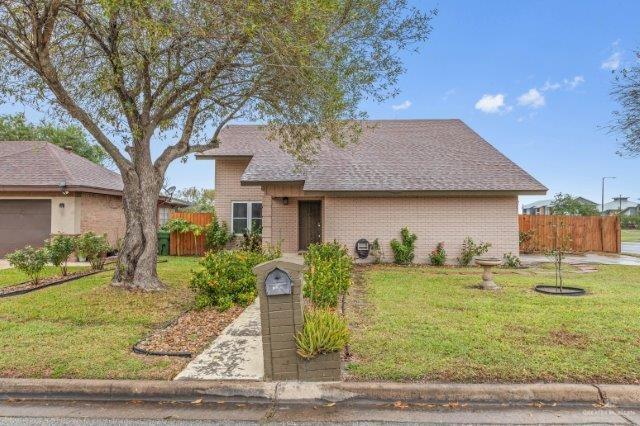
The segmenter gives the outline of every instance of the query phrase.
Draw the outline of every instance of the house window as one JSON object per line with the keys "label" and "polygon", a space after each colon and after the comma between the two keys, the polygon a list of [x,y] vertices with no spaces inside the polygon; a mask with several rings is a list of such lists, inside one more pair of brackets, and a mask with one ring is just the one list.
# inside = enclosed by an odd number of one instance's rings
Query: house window
{"label": "house window", "polygon": [[262,226],[262,202],[232,202],[232,212],[233,234],[241,234],[247,230],[254,232],[261,230]]}
{"label": "house window", "polygon": [[160,227],[164,225],[169,221],[171,212],[171,209],[166,207],[161,207],[159,208],[158,217],[158,224]]}

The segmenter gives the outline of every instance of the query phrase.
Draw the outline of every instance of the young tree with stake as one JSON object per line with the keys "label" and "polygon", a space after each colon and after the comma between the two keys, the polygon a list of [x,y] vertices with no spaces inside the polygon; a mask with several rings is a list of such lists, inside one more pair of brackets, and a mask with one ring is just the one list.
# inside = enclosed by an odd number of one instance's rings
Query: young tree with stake
{"label": "young tree with stake", "polygon": [[[395,82],[403,69],[397,52],[428,37],[433,12],[424,13],[406,5],[406,0],[146,0],[0,0],[0,91],[20,102],[67,115],[78,121],[107,152],[123,176],[126,231],[113,284],[145,290],[156,290],[164,287],[156,275],[156,208],[165,173],[172,161],[217,146],[219,132],[229,121],[241,118],[269,123],[272,135],[280,138],[282,147],[303,161],[310,161],[321,137],[340,146],[356,140],[363,115],[358,106],[364,99],[384,100],[395,93]],[[152,156],[152,144],[162,149],[159,155]]]}

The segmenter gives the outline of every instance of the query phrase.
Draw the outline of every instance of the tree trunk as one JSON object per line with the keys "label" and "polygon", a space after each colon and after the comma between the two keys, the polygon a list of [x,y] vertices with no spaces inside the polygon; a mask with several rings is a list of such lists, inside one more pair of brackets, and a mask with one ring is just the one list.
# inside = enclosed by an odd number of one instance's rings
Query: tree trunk
{"label": "tree trunk", "polygon": [[118,255],[117,264],[112,283],[116,286],[146,291],[156,291],[161,290],[165,287],[158,277],[156,268],[157,258],[157,209],[160,187],[157,179],[141,177],[137,174],[133,176],[123,176],[124,188],[123,204],[126,222],[126,233]]}

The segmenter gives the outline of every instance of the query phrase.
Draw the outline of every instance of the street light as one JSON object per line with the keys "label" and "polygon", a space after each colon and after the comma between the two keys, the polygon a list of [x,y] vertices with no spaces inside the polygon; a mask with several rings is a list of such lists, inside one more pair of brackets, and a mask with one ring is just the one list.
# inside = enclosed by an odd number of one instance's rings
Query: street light
{"label": "street light", "polygon": [[601,208],[601,214],[604,214],[604,197],[605,197],[604,193],[605,183],[605,179],[614,179],[617,177],[605,176],[607,177],[602,177],[602,189]]}

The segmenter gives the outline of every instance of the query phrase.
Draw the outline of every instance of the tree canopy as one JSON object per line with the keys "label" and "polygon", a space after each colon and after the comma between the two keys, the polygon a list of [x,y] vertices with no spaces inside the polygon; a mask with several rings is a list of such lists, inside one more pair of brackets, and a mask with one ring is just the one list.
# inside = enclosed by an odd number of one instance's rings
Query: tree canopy
{"label": "tree canopy", "polygon": [[640,153],[640,51],[636,53],[637,60],[630,67],[624,68],[615,75],[613,86],[612,95],[619,105],[619,109],[613,112],[614,120],[612,128],[624,137],[619,154],[637,157]]}
{"label": "tree canopy", "polygon": [[75,125],[55,125],[44,121],[37,124],[28,122],[23,112],[11,115],[0,115],[0,141],[47,141],[64,148],[70,148],[73,152],[98,164],[103,164],[108,157],[105,151],[98,145],[89,142],[82,128]]}
{"label": "tree canopy", "polygon": [[214,212],[214,208],[215,190],[193,187],[189,187],[177,191],[174,196],[176,198],[188,202],[191,206],[185,208],[184,211],[199,212]]}
{"label": "tree canopy", "polygon": [[124,203],[127,228],[113,282],[137,288],[152,289],[162,288],[156,273],[156,207],[168,165],[176,159],[218,146],[220,132],[229,121],[240,119],[266,123],[281,147],[302,161],[311,161],[322,138],[341,147],[358,139],[365,114],[360,107],[365,100],[382,101],[397,93],[396,82],[403,69],[400,52],[428,38],[435,11],[426,12],[410,6],[405,0],[4,0],[0,2],[0,92],[22,103],[74,118],[104,148],[119,169],[124,183]]}
{"label": "tree canopy", "polygon": [[552,204],[553,214],[560,215],[575,215],[588,216],[599,215],[599,211],[595,205],[587,203],[576,197],[574,197],[569,194],[559,193],[555,195],[554,201]]}

